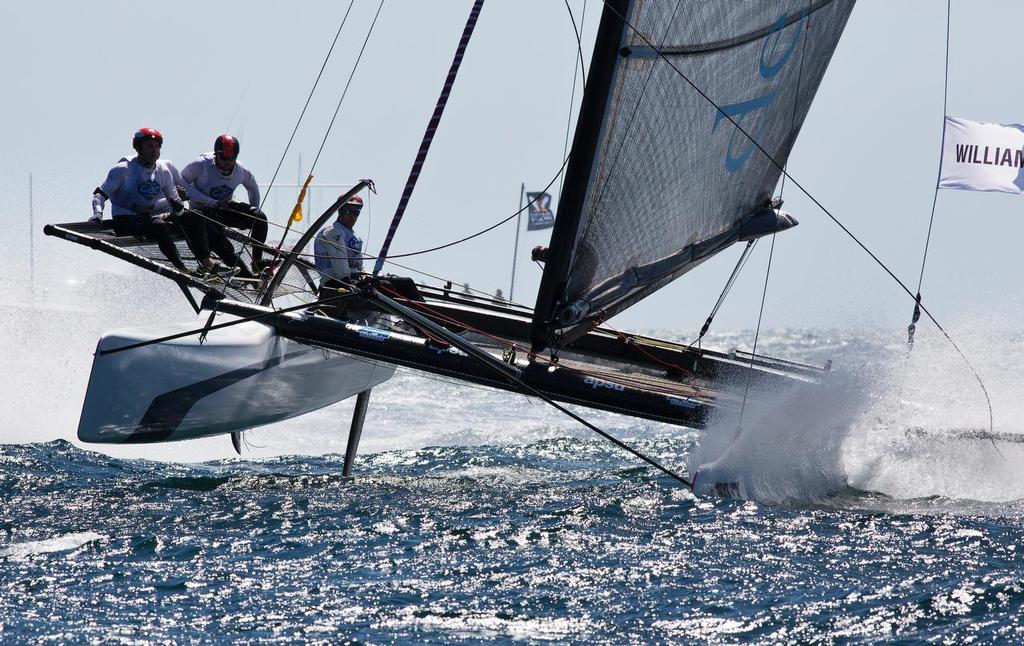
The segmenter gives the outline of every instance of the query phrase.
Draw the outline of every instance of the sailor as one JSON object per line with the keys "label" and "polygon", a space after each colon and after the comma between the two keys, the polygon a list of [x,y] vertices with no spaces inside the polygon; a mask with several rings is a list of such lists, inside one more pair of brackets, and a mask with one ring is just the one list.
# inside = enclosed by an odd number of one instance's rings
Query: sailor
{"label": "sailor", "polygon": [[[337,296],[339,288],[353,285],[363,270],[362,240],[353,230],[364,203],[360,196],[354,195],[338,208],[337,219],[332,226],[326,227],[318,233],[314,241],[315,265],[321,277],[320,295],[321,299]],[[325,304],[324,309],[330,316],[355,320],[370,321],[375,317],[372,312],[363,309],[366,304],[360,299],[332,304]]]}
{"label": "sailor", "polygon": [[106,201],[110,200],[114,231],[118,236],[133,235],[150,237],[156,241],[160,249],[172,264],[181,271],[187,271],[182,261],[172,238],[171,229],[174,219],[183,211],[184,205],[178,191],[181,179],[177,169],[170,161],[159,158],[163,140],[161,133],[154,128],[143,128],[134,133],[132,145],[138,154],[130,160],[123,158],[110,170],[103,184],[95,189],[92,200],[92,221],[101,222]]}
{"label": "sailor", "polygon": [[[250,279],[253,275],[238,258],[232,245],[224,233],[224,226],[251,231],[252,244],[253,272],[258,274],[262,267],[262,257],[268,230],[267,216],[259,209],[260,191],[252,173],[237,161],[241,145],[236,137],[225,134],[216,138],[213,152],[203,154],[186,166],[181,172],[192,208],[196,211],[186,220],[190,239],[198,260],[206,269],[216,266],[210,257],[211,248],[228,265],[238,267],[240,276]],[[231,200],[239,184],[247,191],[248,203]]]}
{"label": "sailor", "polygon": [[363,271],[362,241],[353,229],[363,206],[363,201],[360,196],[354,195],[338,208],[337,220],[330,227],[326,227],[319,232],[314,242],[315,264],[321,276],[321,286],[326,287],[327,283],[352,282],[357,274]]}

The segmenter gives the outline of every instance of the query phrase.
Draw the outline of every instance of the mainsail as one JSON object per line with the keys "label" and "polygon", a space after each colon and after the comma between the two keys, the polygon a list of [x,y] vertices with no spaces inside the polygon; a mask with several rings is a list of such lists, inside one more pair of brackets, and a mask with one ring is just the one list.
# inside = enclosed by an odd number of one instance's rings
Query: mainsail
{"label": "mainsail", "polygon": [[770,208],[771,195],[854,4],[854,0],[768,0],[741,2],[734,0],[607,0],[599,29],[565,183],[535,311],[532,336],[535,349],[569,342],[597,323],[634,304],[732,243],[788,228],[795,222]]}

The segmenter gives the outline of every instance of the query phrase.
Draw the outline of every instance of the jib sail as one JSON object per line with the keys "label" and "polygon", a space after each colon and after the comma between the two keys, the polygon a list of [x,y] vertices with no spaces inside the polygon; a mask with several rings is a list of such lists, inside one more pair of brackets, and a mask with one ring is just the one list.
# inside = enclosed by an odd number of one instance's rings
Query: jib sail
{"label": "jib sail", "polygon": [[854,4],[854,0],[678,0],[606,0],[561,200],[535,312],[533,338],[535,348],[568,343],[595,323],[630,306],[734,242],[787,228],[793,224],[767,207],[781,172],[729,119],[736,121],[780,165],[784,165]]}

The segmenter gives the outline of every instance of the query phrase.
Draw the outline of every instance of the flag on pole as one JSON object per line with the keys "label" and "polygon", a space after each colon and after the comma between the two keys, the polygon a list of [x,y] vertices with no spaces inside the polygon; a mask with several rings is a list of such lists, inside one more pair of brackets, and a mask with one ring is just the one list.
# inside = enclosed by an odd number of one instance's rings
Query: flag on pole
{"label": "flag on pole", "polygon": [[1024,125],[984,123],[946,116],[939,188],[945,188],[980,191],[992,191],[1024,194]]}
{"label": "flag on pole", "polygon": [[550,207],[552,197],[547,193],[527,192],[526,196],[529,203],[528,222],[527,230],[539,230],[549,228],[553,226],[555,217],[553,212]]}

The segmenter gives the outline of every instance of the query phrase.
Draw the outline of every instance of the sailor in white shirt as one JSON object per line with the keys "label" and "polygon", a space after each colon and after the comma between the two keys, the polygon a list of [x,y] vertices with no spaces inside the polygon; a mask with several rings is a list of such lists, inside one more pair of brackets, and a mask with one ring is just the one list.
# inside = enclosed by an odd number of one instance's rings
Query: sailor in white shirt
{"label": "sailor in white shirt", "polygon": [[169,160],[158,159],[163,140],[161,133],[154,128],[142,128],[133,135],[133,146],[138,154],[130,160],[123,158],[110,170],[103,184],[95,189],[92,200],[92,221],[101,222],[106,201],[110,200],[114,229],[117,235],[139,235],[153,238],[169,261],[181,271],[187,271],[176,248],[169,229],[184,207],[176,187],[182,183],[178,171]]}
{"label": "sailor in white shirt", "polygon": [[[181,174],[192,208],[199,213],[188,219],[189,236],[200,263],[207,266],[212,265],[211,250],[229,265],[239,267],[242,277],[251,277],[249,270],[238,259],[233,247],[224,234],[224,226],[251,231],[253,264],[254,271],[259,272],[268,229],[267,218],[259,209],[260,192],[252,173],[236,160],[241,147],[235,136],[221,135],[215,140],[214,151],[204,154],[184,167]],[[232,201],[233,194],[240,184],[247,191],[248,203]]]}
{"label": "sailor in white shirt", "polygon": [[[363,270],[363,243],[353,228],[363,206],[363,199],[357,195],[348,199],[346,203],[339,207],[337,220],[332,225],[321,230],[314,240],[315,265],[321,279],[320,294],[321,299],[339,296],[338,288],[352,285]],[[334,317],[353,320],[372,320],[376,317],[373,312],[361,308],[366,304],[360,299],[324,304],[324,310]]]}
{"label": "sailor in white shirt", "polygon": [[355,194],[344,204],[339,207],[336,222],[320,231],[314,241],[315,265],[321,276],[322,286],[331,280],[348,282],[354,275],[363,272],[362,241],[354,231],[354,226],[363,206],[363,199]]}

